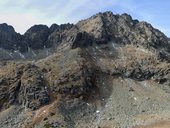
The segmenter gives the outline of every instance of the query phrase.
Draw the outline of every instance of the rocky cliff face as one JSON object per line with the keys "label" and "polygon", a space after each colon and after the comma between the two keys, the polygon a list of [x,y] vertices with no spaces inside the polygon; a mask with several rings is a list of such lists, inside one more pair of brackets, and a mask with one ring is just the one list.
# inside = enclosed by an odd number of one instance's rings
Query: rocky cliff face
{"label": "rocky cliff face", "polygon": [[46,42],[50,33],[50,32],[49,28],[45,25],[36,25],[32,27],[28,30],[26,32],[24,35],[25,41],[27,42],[28,46],[34,49],[42,49],[45,45],[46,47]]}
{"label": "rocky cliff face", "polygon": [[[133,19],[129,14],[115,15],[111,12],[99,13],[85,20],[83,20],[74,25],[72,24],[66,24],[60,25],[54,24],[49,28],[44,25],[36,25],[32,27],[23,35],[17,34],[12,27],[5,24],[0,25],[0,34],[2,34],[0,40],[1,52],[0,73],[0,126],[3,128],[17,127],[29,128],[36,127],[40,128],[59,127],[77,128],[82,127],[110,127],[108,128],[117,127],[133,127],[143,123],[147,124],[156,120],[167,120],[170,114],[169,91],[170,93],[170,47],[169,38],[146,22],[141,22]],[[153,118],[152,114],[155,114],[155,118]],[[144,119],[140,118],[142,115]]]}
{"label": "rocky cliff face", "polygon": [[[20,34],[16,33],[13,27],[8,25],[4,23],[5,24],[1,24],[0,27],[0,47],[8,50],[14,50],[18,49],[22,51],[25,49],[24,43],[21,43],[22,37]],[[22,47],[23,49],[20,48]]]}

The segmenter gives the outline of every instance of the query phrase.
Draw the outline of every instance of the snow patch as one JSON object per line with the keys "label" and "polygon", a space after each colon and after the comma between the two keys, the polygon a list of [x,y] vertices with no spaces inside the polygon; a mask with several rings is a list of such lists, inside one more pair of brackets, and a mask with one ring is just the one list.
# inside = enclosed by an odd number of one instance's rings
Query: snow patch
{"label": "snow patch", "polygon": [[96,110],[96,113],[100,113],[100,111],[98,110]]}

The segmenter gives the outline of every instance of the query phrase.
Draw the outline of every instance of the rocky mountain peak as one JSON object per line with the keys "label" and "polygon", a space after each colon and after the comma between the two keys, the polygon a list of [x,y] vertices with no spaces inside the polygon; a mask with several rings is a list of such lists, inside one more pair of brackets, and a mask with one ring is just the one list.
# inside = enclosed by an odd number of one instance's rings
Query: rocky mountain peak
{"label": "rocky mountain peak", "polygon": [[169,121],[170,109],[170,99],[169,95],[170,89],[170,40],[161,32],[148,23],[136,20],[126,13],[121,15],[110,12],[99,13],[87,19],[79,21],[77,24],[60,24],[62,25],[53,24],[49,27],[45,25],[34,25],[23,35],[17,34],[11,26],[4,24],[0,24],[0,117],[0,128],[46,128],[55,127],[75,128],[94,127],[106,128],[118,127],[127,128],[135,127],[141,124],[148,124],[148,122],[152,122],[156,119],[164,119]]}
{"label": "rocky mountain peak", "polygon": [[0,31],[11,33],[12,31],[14,34],[15,31],[13,27],[12,26],[5,23],[1,24],[0,25]]}
{"label": "rocky mountain peak", "polygon": [[[158,52],[160,51],[160,49],[164,50],[169,53],[169,47],[170,47],[169,38],[167,37],[161,32],[153,27],[149,24],[145,22],[140,22],[137,20],[132,19],[132,17],[126,13],[121,15],[115,15],[111,12],[106,12],[104,13],[99,13],[93,16],[88,19],[80,21],[76,25],[79,29],[80,31],[84,31],[88,33],[94,37],[96,42],[96,43],[100,44],[102,43],[106,43],[110,41],[114,41],[114,43],[121,45],[125,45],[130,44],[134,45],[138,47],[143,47],[150,50]],[[169,54],[168,55],[165,56],[169,56]]]}
{"label": "rocky mountain peak", "polygon": [[6,49],[10,50],[14,50],[20,47],[21,46],[23,45],[20,43],[21,37],[21,35],[15,32],[14,28],[11,26],[5,23],[1,24],[0,25],[0,47]]}
{"label": "rocky mountain peak", "polygon": [[35,25],[31,27],[31,28],[27,30],[25,34],[32,33],[34,33],[47,30],[48,29],[49,29],[47,25],[43,25],[41,24],[39,25]]}
{"label": "rocky mountain peak", "polygon": [[27,30],[25,34],[24,33],[24,38],[28,45],[30,47],[34,49],[40,49],[45,48],[43,47],[47,45],[46,42],[50,33],[50,28],[49,30],[48,26],[44,25],[34,25],[34,26]]}
{"label": "rocky mountain peak", "polygon": [[52,24],[50,27],[50,31],[53,32],[60,27],[58,26],[60,25],[54,24]]}

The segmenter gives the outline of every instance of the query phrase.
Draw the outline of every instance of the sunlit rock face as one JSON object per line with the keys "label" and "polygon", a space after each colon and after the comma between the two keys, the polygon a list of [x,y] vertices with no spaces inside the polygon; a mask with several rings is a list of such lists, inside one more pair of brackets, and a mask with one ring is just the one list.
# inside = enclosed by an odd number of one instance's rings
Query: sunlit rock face
{"label": "sunlit rock face", "polygon": [[[9,30],[0,27],[0,33],[8,33],[4,38],[6,38],[5,42],[2,41],[0,36],[0,96],[0,127],[5,128],[16,128],[20,127],[27,128],[47,128],[51,127],[82,128],[91,127],[112,128],[116,127],[127,128],[137,127],[141,125],[163,120],[169,120],[170,110],[169,96],[170,88],[170,47],[169,38],[146,22],[142,22],[135,20],[128,14],[116,15],[111,12],[99,13],[87,19],[80,21],[76,24],[66,24],[60,25],[54,24],[49,27],[45,25],[36,25],[32,27],[23,35],[19,35],[19,44],[14,41],[15,38],[10,38],[11,35],[17,35],[12,27],[5,24],[1,26],[6,26]],[[16,45],[11,44],[6,48],[5,43],[9,33],[9,39]]]}

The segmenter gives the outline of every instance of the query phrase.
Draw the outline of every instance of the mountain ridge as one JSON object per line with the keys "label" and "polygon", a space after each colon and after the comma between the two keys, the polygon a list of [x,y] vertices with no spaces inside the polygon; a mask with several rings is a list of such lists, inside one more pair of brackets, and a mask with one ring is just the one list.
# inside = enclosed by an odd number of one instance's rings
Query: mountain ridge
{"label": "mountain ridge", "polygon": [[[125,13],[121,15],[115,15],[110,11],[103,13],[99,13],[85,20],[79,21],[76,25],[70,24],[66,24],[60,25],[54,24],[49,27],[45,25],[34,25],[29,29],[22,35],[16,33],[13,28],[11,38],[3,36],[4,31],[2,26],[1,34],[0,43],[1,48],[14,52],[14,50],[18,50],[19,52],[24,53],[28,52],[29,48],[36,51],[45,48],[43,47],[50,48],[55,47],[63,42],[72,42],[75,48],[77,37],[80,42],[81,38],[86,38],[87,42],[91,42],[99,44],[106,43],[110,41],[115,41],[115,43],[119,42],[120,45],[130,44],[135,45],[139,47],[144,47],[154,51],[158,52],[159,56],[163,57],[169,61],[168,57],[170,54],[170,42],[169,38],[164,35],[163,33],[156,29],[155,29],[149,24],[145,22],[140,22],[137,20],[133,20],[131,16]],[[11,30],[11,26],[7,26],[7,24],[3,24],[1,25]],[[86,46],[89,44],[81,42],[78,43]],[[88,45],[92,45],[91,43]]]}
{"label": "mountain ridge", "polygon": [[[165,36],[162,32],[153,28],[150,24],[132,19],[130,15],[126,14],[119,15],[115,15],[111,12],[99,13],[87,19],[81,21],[74,25],[70,24],[59,25],[54,24],[49,28],[43,25],[36,25],[32,27],[23,35],[25,39],[21,38],[25,45],[22,47],[21,43],[15,43],[18,45],[9,45],[10,51],[1,47],[0,52],[0,87],[0,127],[5,128],[47,128],[51,127],[80,128],[91,127],[112,128],[116,127],[127,128],[133,128],[139,125],[146,125],[150,123],[165,120],[169,120],[170,112],[170,47],[169,38]],[[5,32],[0,30],[0,35]],[[1,41],[3,36],[0,36],[0,45]]]}

